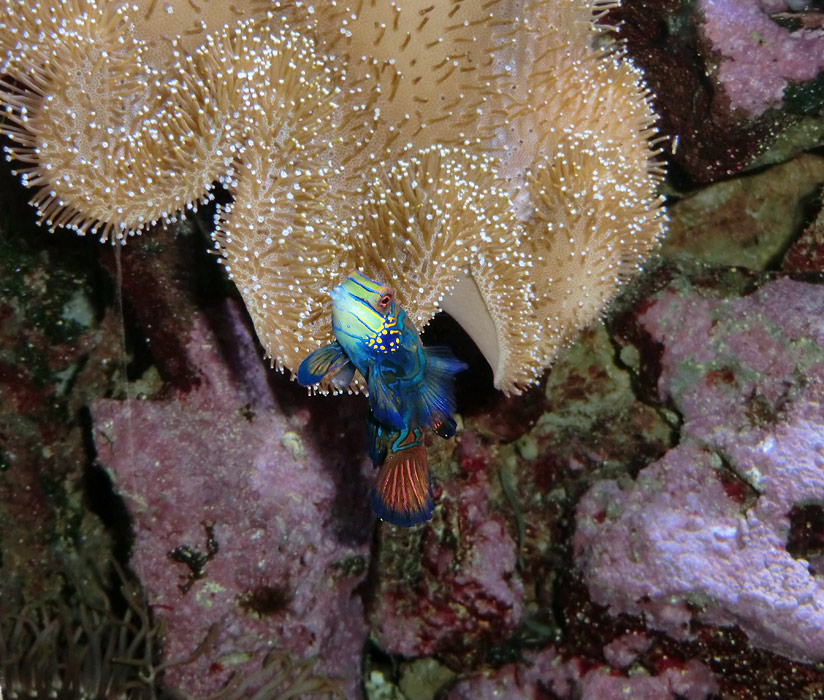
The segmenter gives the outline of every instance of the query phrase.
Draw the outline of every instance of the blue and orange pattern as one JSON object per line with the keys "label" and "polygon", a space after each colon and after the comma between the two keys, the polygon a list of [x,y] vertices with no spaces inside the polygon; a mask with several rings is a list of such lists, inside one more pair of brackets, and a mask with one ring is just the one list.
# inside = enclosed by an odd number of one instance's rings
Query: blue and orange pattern
{"label": "blue and orange pattern", "polygon": [[379,470],[376,484],[371,493],[372,506],[379,517],[395,525],[409,526],[424,522],[431,517],[433,507],[432,494],[422,428],[428,427],[445,439],[455,434],[453,375],[467,367],[444,348],[424,348],[414,326],[397,303],[393,289],[368,278],[359,272],[354,272],[332,291],[332,319],[335,342],[310,354],[300,365],[297,375],[298,382],[307,386],[316,384],[328,375],[334,386],[347,387],[357,369],[365,378],[369,391],[370,416],[368,422],[371,459]]}

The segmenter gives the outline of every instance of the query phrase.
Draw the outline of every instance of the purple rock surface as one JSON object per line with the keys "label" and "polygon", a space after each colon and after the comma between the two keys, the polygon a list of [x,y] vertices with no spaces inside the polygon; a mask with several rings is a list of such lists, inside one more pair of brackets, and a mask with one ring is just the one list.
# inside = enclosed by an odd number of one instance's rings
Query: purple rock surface
{"label": "purple rock surface", "polygon": [[[199,697],[220,690],[230,678],[258,674],[260,684],[276,680],[278,668],[261,672],[261,661],[272,651],[287,663],[320,656],[313,673],[317,678],[338,678],[346,697],[359,697],[361,652],[367,633],[361,600],[355,591],[367,566],[370,523],[360,472],[364,463],[335,450],[340,437],[312,433],[309,399],[289,401],[289,383],[277,376],[282,393],[275,392],[238,308],[228,304],[219,315],[224,328],[215,331],[206,314],[195,317],[186,345],[191,364],[201,372],[197,387],[164,400],[97,400],[92,406],[95,443],[100,461],[109,471],[132,516],[135,537],[130,565],[142,580],[155,616],[167,626],[163,661],[172,662],[194,655],[192,661],[168,666],[165,683]],[[348,493],[340,487],[342,478],[359,486]],[[327,418],[320,429],[336,430],[335,423]]]}
{"label": "purple rock surface", "polygon": [[788,81],[804,82],[813,80],[824,67],[824,38],[819,31],[802,29],[792,32],[773,21],[768,13],[773,7],[765,7],[756,0],[702,0],[700,6],[705,18],[704,33],[711,45],[711,49],[719,54],[717,77],[734,107],[742,110],[750,117],[758,116],[771,107],[780,107]]}
{"label": "purple rock surface", "polygon": [[447,700],[518,700],[549,697],[563,699],[596,700],[675,700],[682,698],[689,700],[703,700],[718,690],[718,684],[707,667],[696,660],[681,664],[674,664],[657,675],[641,675],[629,676],[619,673],[607,666],[588,664],[579,659],[564,660],[554,649],[525,654],[525,663],[508,665],[495,672],[466,679],[453,688],[447,696]]}
{"label": "purple rock surface", "polygon": [[616,668],[627,668],[634,662],[638,655],[647,651],[652,644],[652,640],[646,635],[638,633],[629,633],[621,636],[604,646],[603,653],[606,660],[610,665]]}
{"label": "purple rock surface", "polygon": [[745,298],[725,300],[697,292],[686,284],[674,285],[657,294],[640,317],[640,323],[660,350],[659,398],[671,403],[683,417],[680,444],[641,472],[634,482],[603,481],[595,484],[579,503],[574,549],[592,598],[612,611],[644,615],[649,625],[682,639],[689,638],[692,619],[716,625],[739,625],[754,645],[801,660],[824,659],[824,580],[811,574],[806,561],[786,551],[792,507],[824,498],[824,288],[783,279],[767,284]]}

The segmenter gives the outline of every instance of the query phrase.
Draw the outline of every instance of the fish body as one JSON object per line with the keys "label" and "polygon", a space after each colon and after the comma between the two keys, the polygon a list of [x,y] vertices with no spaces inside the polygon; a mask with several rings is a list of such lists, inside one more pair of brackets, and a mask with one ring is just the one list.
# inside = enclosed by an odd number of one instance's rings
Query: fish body
{"label": "fish body", "polygon": [[428,520],[432,511],[432,498],[422,428],[429,427],[444,439],[454,435],[456,427],[452,414],[455,409],[452,381],[454,374],[466,368],[445,349],[424,347],[413,324],[396,300],[392,289],[368,278],[361,273],[355,272],[332,291],[332,323],[335,342],[310,354],[300,365],[297,375],[298,382],[307,386],[316,384],[326,377],[339,389],[348,386],[357,370],[365,377],[369,391],[370,417],[368,421],[370,455],[379,472],[371,497],[373,508],[381,518],[393,524],[407,526]]}

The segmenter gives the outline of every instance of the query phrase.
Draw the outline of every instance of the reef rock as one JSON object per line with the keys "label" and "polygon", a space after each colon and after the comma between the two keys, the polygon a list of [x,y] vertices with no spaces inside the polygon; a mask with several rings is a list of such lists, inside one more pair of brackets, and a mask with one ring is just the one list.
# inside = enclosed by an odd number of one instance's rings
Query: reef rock
{"label": "reef rock", "polygon": [[762,6],[757,0],[701,0],[700,8],[705,18],[704,33],[712,51],[720,58],[714,78],[723,88],[733,108],[744,112],[749,116],[757,116],[771,108],[781,107],[785,99],[802,100],[801,85],[815,80],[824,66],[824,38],[818,28],[805,28],[799,19],[799,27],[792,28],[780,25],[770,13],[771,8]]}
{"label": "reef rock", "polygon": [[[443,489],[436,493],[436,507],[432,525],[408,531],[382,526],[378,563],[381,573],[369,615],[374,634],[383,651],[409,657],[436,654],[454,669],[472,667],[484,661],[489,649],[508,638],[522,617],[524,591],[517,570],[517,543],[490,502],[490,475],[483,467],[473,471],[464,470],[443,480]],[[472,443],[471,451],[476,452],[474,434],[464,431],[460,441]],[[484,456],[478,454],[477,465],[485,464]],[[460,444],[459,453],[467,450],[466,444]],[[461,458],[458,463],[465,465],[469,460]]]}
{"label": "reef rock", "polygon": [[[99,400],[92,404],[95,444],[100,462],[107,468],[133,519],[134,541],[130,564],[142,581],[156,618],[165,624],[165,683],[197,696],[221,690],[232,677],[275,691],[289,683],[289,669],[303,669],[296,681],[303,697],[328,687],[333,678],[349,697],[358,697],[361,650],[367,635],[361,600],[355,591],[366,569],[370,523],[358,452],[345,448],[341,435],[352,419],[320,420],[315,431],[308,397],[300,397],[282,376],[269,377],[238,308],[230,305],[211,318],[202,313],[195,318],[186,345],[190,361],[202,373],[196,388],[163,399]],[[313,668],[307,659],[320,657]]]}
{"label": "reef rock", "polygon": [[[643,615],[649,625],[680,639],[690,638],[693,619],[715,625],[739,625],[753,645],[800,660],[824,660],[824,580],[812,573],[806,560],[794,557],[787,549],[795,508],[824,498],[824,288],[783,279],[769,283],[743,298],[726,300],[695,289],[683,282],[670,285],[646,303],[637,320],[660,351],[657,393],[682,415],[681,442],[661,459],[643,469],[632,483],[609,480],[596,483],[578,504],[575,556],[594,601],[609,606],[611,611]],[[813,528],[815,519],[796,518]],[[804,553],[803,547],[792,548],[797,557]]]}
{"label": "reef rock", "polygon": [[625,698],[636,700],[675,700],[682,697],[688,700],[703,700],[718,691],[718,685],[709,669],[695,660],[680,664],[674,664],[657,675],[623,675],[606,665],[594,665],[581,659],[564,660],[555,650],[549,649],[539,653],[526,653],[525,664],[510,664],[492,673],[468,678],[454,687],[447,696],[447,700],[517,700],[548,697],[563,699],[576,698],[583,700],[621,700]]}

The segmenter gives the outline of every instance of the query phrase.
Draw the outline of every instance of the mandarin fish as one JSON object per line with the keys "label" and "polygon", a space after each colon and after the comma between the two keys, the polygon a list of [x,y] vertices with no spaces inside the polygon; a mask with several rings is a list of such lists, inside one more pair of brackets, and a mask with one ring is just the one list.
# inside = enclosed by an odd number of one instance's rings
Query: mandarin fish
{"label": "mandarin fish", "polygon": [[368,420],[369,450],[374,466],[379,469],[375,487],[369,492],[373,509],[379,517],[394,525],[409,526],[424,522],[431,517],[433,505],[431,484],[426,458],[423,429],[427,427],[445,439],[455,434],[453,375],[467,367],[444,348],[423,347],[413,324],[396,300],[392,289],[368,278],[359,272],[353,272],[343,283],[332,290],[332,322],[335,341],[307,356],[298,368],[297,381],[304,386],[311,386],[326,378],[339,390],[350,385],[356,369],[365,377],[369,393],[370,416]]}

